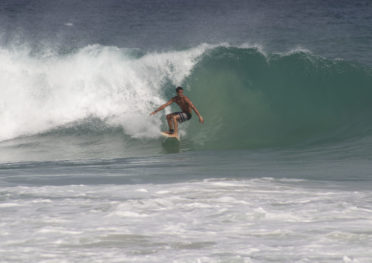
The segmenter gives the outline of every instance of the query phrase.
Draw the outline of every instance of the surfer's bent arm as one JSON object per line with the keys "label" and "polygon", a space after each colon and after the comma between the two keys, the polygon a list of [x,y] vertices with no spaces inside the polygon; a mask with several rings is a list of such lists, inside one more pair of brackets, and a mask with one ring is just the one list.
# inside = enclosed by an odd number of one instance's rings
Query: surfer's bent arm
{"label": "surfer's bent arm", "polygon": [[166,103],[161,106],[151,113],[150,115],[153,115],[157,113],[157,112],[162,110],[174,102],[174,98],[173,98]]}
{"label": "surfer's bent arm", "polygon": [[187,101],[190,106],[197,115],[199,119],[200,122],[203,123],[204,123],[204,119],[203,118],[200,114],[196,107],[194,105],[189,98],[186,98]]}

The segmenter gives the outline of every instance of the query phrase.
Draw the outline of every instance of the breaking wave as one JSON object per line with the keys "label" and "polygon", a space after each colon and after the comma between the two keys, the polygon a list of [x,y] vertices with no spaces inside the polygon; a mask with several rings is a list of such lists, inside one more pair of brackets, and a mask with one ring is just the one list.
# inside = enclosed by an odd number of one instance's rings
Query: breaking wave
{"label": "breaking wave", "polygon": [[310,52],[299,50],[281,54],[266,54],[256,47],[234,47],[227,45],[212,46],[205,44],[191,49],[178,51],[143,53],[138,50],[92,45],[68,54],[55,54],[48,52],[34,56],[26,50],[0,49],[0,120],[2,124],[0,131],[0,140],[13,139],[22,136],[50,134],[57,136],[63,134],[76,135],[96,133],[123,133],[123,140],[131,140],[132,146],[143,141],[158,143],[159,131],[165,128],[164,113],[149,117],[150,112],[173,96],[175,86],[180,85],[184,86],[188,95],[205,118],[205,124],[200,126],[196,116],[189,122],[182,125],[183,141],[188,149],[232,149],[266,147],[278,147],[303,143],[312,143],[320,141],[339,140],[371,134],[369,118],[372,112],[372,73],[369,67],[341,60],[331,60],[314,55]]}

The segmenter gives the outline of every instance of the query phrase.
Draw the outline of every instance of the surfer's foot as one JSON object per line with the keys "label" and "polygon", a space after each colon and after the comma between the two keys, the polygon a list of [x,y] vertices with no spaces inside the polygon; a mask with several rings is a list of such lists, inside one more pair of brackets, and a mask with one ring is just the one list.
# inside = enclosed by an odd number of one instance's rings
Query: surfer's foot
{"label": "surfer's foot", "polygon": [[169,134],[174,134],[174,129],[170,129],[168,133]]}

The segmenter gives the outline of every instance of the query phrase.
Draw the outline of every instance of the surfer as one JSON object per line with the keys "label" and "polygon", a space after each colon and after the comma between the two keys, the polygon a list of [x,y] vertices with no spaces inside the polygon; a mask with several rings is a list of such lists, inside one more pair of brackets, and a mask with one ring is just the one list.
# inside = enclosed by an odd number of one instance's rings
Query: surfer
{"label": "surfer", "polygon": [[181,123],[185,121],[190,120],[192,116],[192,109],[196,113],[199,118],[200,123],[204,123],[204,119],[188,97],[183,94],[183,87],[177,87],[176,90],[177,95],[161,106],[149,115],[153,115],[175,102],[179,106],[182,111],[178,112],[171,113],[166,116],[169,128],[168,134],[178,136],[178,122]]}

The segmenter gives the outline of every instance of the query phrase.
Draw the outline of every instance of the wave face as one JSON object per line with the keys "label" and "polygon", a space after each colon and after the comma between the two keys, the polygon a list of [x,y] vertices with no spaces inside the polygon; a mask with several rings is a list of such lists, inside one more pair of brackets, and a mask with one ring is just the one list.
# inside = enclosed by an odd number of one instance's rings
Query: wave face
{"label": "wave face", "polygon": [[330,60],[315,56],[306,51],[295,51],[285,54],[274,54],[266,55],[258,50],[253,48],[218,47],[205,53],[202,58],[186,81],[191,90],[190,94],[193,100],[205,117],[206,125],[202,129],[193,123],[190,130],[194,144],[206,148],[214,147],[223,148],[239,148],[283,146],[299,143],[339,139],[362,135],[370,128],[369,120],[372,112],[372,73],[370,69],[359,65],[344,61]]}
{"label": "wave face", "polygon": [[195,114],[192,120],[182,125],[184,147],[188,149],[245,149],[267,147],[279,147],[333,140],[341,140],[371,133],[369,119],[372,112],[372,73],[370,68],[340,60],[328,60],[300,50],[282,54],[265,54],[257,48],[201,45],[187,50],[156,53],[142,53],[138,50],[92,45],[69,54],[57,54],[49,53],[33,55],[26,50],[0,50],[0,81],[2,85],[0,92],[0,121],[2,125],[0,140],[12,139],[20,136],[40,134],[57,136],[99,133],[116,134],[121,133],[130,150],[144,148],[143,142],[154,150],[158,145],[159,131],[165,128],[164,115],[149,116],[150,112],[173,96],[175,86],[183,85],[188,95],[205,118],[205,125],[200,125]]}

